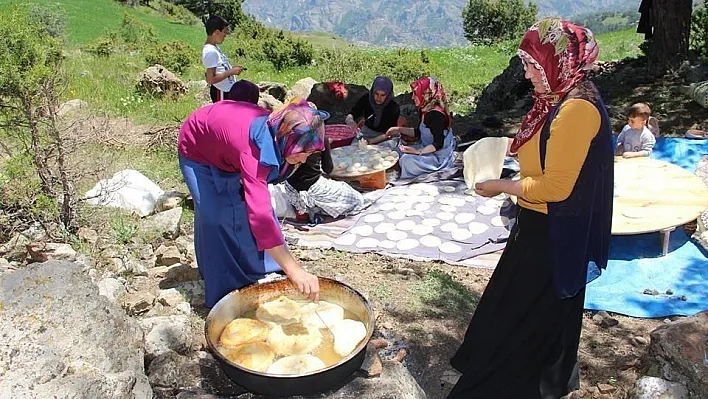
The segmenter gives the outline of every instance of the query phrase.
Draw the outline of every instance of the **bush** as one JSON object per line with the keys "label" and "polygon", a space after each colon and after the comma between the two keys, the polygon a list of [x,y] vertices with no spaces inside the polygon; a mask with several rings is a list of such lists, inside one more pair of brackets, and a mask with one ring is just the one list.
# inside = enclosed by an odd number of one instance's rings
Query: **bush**
{"label": "bush", "polygon": [[394,55],[387,56],[381,60],[375,61],[378,65],[377,69],[381,70],[381,74],[388,76],[393,80],[405,82],[412,82],[420,77],[429,75],[428,65],[424,63],[420,56],[408,51],[400,50]]}
{"label": "bush", "polygon": [[276,70],[281,71],[286,68],[294,66],[300,66],[310,64],[314,56],[314,50],[310,43],[298,38],[285,37],[281,31],[280,33],[264,41],[262,46],[266,60],[272,63]]}
{"label": "bush", "polygon": [[197,59],[197,53],[193,48],[183,41],[173,41],[166,43],[162,43],[154,46],[145,56],[146,60],[149,65],[159,64],[165,67],[169,70],[175,73],[181,74],[191,65],[193,60]]}
{"label": "bush", "polygon": [[51,8],[34,4],[31,6],[28,14],[33,22],[46,31],[50,36],[58,38],[63,36],[67,23],[67,18],[65,12],[59,8]]}
{"label": "bush", "polygon": [[702,6],[694,10],[691,21],[690,44],[690,49],[703,56],[708,56],[708,3],[703,3]]}
{"label": "bush", "polygon": [[134,50],[149,47],[157,43],[157,36],[152,26],[148,23],[144,22],[129,14],[124,13],[122,22],[117,34],[128,49]]}
{"label": "bush", "polygon": [[538,9],[532,1],[526,6],[523,0],[470,0],[463,10],[463,25],[465,37],[473,44],[488,45],[508,40],[518,40],[532,24],[536,22]]}
{"label": "bush", "polygon": [[95,41],[90,42],[83,47],[83,50],[89,53],[99,57],[108,57],[119,50],[116,47],[116,39],[115,35],[110,35],[108,36],[101,36],[94,40]]}
{"label": "bush", "polygon": [[188,25],[197,25],[202,21],[186,8],[181,5],[173,4],[164,0],[154,0],[149,3],[149,7],[156,11],[157,13],[166,17],[171,21],[177,22]]}

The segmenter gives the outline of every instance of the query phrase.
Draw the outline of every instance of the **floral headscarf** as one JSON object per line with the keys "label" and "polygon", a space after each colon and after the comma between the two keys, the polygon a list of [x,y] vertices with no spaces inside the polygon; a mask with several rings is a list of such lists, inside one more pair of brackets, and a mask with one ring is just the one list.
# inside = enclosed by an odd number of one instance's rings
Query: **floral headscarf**
{"label": "floral headscarf", "polygon": [[558,102],[580,82],[585,78],[587,72],[598,57],[599,49],[592,32],[588,29],[558,18],[545,18],[535,24],[527,31],[522,40],[518,52],[519,57],[530,67],[535,67],[540,70],[547,93],[533,93],[534,105],[524,119],[522,125],[511,146],[511,153],[516,153],[520,147],[533,137],[546,120],[549,113]]}
{"label": "floral headscarf", "polygon": [[267,120],[267,124],[275,143],[280,170],[278,180],[282,180],[288,177],[294,170],[293,165],[287,163],[286,158],[294,154],[323,151],[325,147],[324,142],[325,127],[324,123],[325,115],[305,100],[295,97],[289,101],[280,109],[271,113]]}
{"label": "floral headscarf", "polygon": [[417,80],[410,85],[413,94],[418,100],[419,104],[418,109],[423,114],[433,110],[439,111],[445,115],[448,121],[448,127],[450,126],[451,120],[447,106],[448,98],[442,85],[435,77],[424,77]]}
{"label": "floral headscarf", "polygon": [[[375,117],[374,122],[374,126],[379,126],[383,113],[384,108],[390,103],[393,97],[393,83],[390,78],[383,76],[377,76],[374,80],[370,91],[369,92],[369,102],[374,112]],[[378,89],[386,93],[386,98],[382,104],[377,104],[374,99],[374,94]]]}

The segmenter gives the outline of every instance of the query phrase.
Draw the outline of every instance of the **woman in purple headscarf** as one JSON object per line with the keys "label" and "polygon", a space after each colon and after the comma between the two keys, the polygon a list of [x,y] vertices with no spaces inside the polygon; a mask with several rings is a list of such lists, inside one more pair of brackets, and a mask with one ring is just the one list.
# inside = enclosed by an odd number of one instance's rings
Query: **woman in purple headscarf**
{"label": "woman in purple headscarf", "polygon": [[346,117],[345,122],[348,125],[354,130],[360,127],[363,138],[367,140],[370,144],[374,144],[390,139],[384,134],[392,127],[397,126],[400,113],[399,105],[393,99],[393,82],[387,77],[377,75],[368,94],[362,96]]}
{"label": "woman in purple headscarf", "polygon": [[240,79],[232,85],[232,87],[229,93],[229,100],[247,102],[254,104],[258,104],[260,94],[260,90],[258,86],[252,82],[244,79]]}

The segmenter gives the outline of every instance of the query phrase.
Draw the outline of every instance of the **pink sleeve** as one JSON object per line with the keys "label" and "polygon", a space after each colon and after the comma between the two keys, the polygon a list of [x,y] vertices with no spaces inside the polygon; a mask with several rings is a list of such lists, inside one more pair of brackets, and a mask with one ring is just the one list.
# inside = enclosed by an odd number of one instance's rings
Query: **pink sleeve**
{"label": "pink sleeve", "polygon": [[262,165],[254,155],[258,153],[258,148],[251,144],[250,151],[245,151],[240,153],[239,159],[244,189],[248,220],[259,251],[270,249],[279,245],[283,245],[284,241],[280,227],[274,216],[270,195],[267,184],[267,178],[271,169]]}

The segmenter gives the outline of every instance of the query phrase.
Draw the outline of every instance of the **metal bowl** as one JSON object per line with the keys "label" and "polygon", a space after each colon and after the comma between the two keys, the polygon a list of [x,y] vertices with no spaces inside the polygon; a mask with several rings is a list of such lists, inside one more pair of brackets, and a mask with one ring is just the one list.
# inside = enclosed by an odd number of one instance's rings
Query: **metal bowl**
{"label": "metal bowl", "polygon": [[320,299],[341,306],[347,311],[355,315],[366,326],[367,334],[353,352],[339,362],[324,369],[311,373],[299,375],[278,375],[259,372],[242,367],[230,361],[216,349],[223,329],[233,320],[254,309],[260,304],[273,300],[282,295],[296,297],[302,295],[285,279],[264,283],[257,283],[229,293],[212,308],[207,317],[205,327],[206,340],[208,347],[225,372],[233,382],[253,393],[272,396],[283,396],[306,395],[326,391],[339,386],[357,370],[361,367],[366,353],[365,349],[374,331],[374,313],[368,301],[359,293],[347,285],[335,280],[319,277]]}

